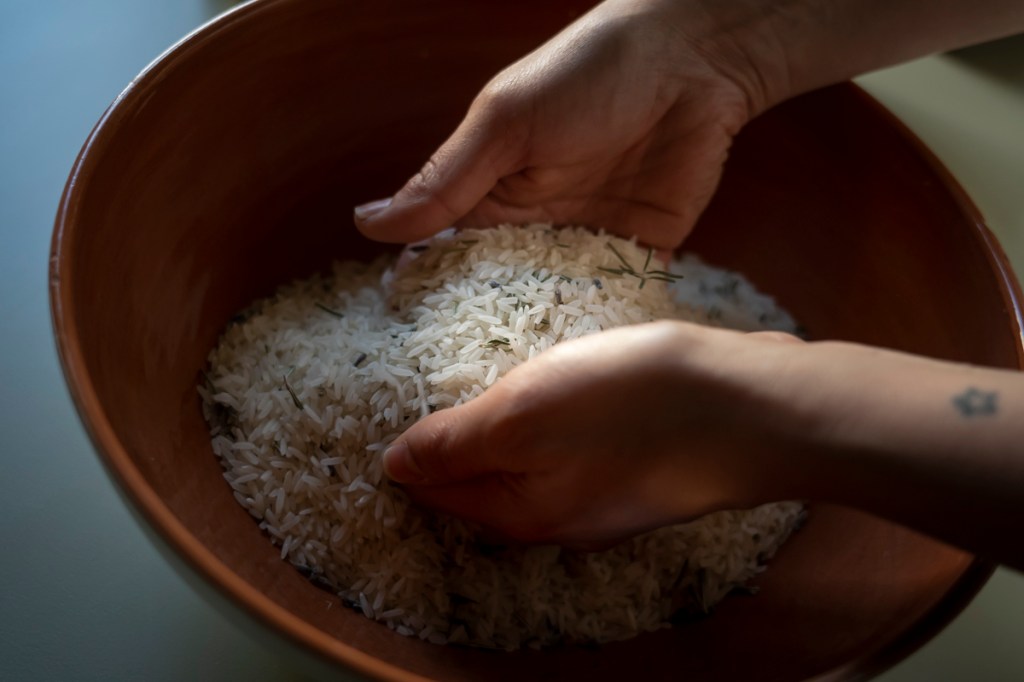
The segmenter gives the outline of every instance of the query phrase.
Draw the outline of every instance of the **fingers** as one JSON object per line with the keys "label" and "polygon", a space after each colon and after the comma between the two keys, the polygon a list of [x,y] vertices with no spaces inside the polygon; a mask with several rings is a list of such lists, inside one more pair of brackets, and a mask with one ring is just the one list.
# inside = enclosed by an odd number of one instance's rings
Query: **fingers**
{"label": "fingers", "polygon": [[496,540],[518,539],[509,535],[509,519],[504,515],[522,516],[521,506],[514,503],[510,496],[510,491],[505,485],[500,475],[484,475],[467,482],[422,486],[411,486],[406,488],[406,492],[416,503],[444,513],[484,525]]}
{"label": "fingers", "polygon": [[408,485],[434,486],[455,483],[477,477],[492,471],[495,458],[493,449],[487,447],[491,419],[487,409],[491,401],[485,395],[458,407],[446,409],[424,418],[412,426],[383,453],[384,472],[395,482]]}
{"label": "fingers", "polygon": [[406,431],[383,455],[383,467],[388,477],[404,486],[411,499],[420,505],[483,525],[501,537],[521,541],[535,542],[547,537],[549,529],[538,522],[536,506],[525,505],[521,499],[523,475],[507,471],[506,453],[509,439],[495,436],[491,415],[499,407],[485,394],[463,405],[438,412],[422,420]]}
{"label": "fingers", "polygon": [[481,524],[504,537],[522,541],[534,541],[543,534],[530,523],[532,516],[516,497],[516,481],[520,475],[501,470],[504,449],[494,443],[504,440],[490,437],[489,402],[485,394],[468,403],[430,415],[409,429],[383,453],[383,465],[386,475],[394,481],[404,485],[407,493],[415,502],[438,511]]}
{"label": "fingers", "polygon": [[371,202],[355,208],[354,217],[357,228],[370,238],[384,242],[405,243],[426,238],[454,224],[484,199],[501,177],[513,170],[510,166],[519,154],[520,136],[507,134],[496,121],[505,115],[475,105],[455,132],[434,154],[421,170],[406,183],[393,197]]}

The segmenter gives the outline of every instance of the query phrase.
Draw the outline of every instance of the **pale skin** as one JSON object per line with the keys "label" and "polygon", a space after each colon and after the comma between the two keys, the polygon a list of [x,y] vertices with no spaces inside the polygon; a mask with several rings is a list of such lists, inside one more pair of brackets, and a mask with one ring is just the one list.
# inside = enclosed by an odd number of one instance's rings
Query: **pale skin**
{"label": "pale skin", "polygon": [[[408,429],[384,456],[385,471],[418,502],[473,520],[516,540],[597,549],[639,532],[720,510],[782,499],[810,499],[844,503],[904,524],[1023,570],[1024,544],[1016,541],[1024,511],[1024,376],[1017,372],[970,367],[834,341],[805,343],[781,334],[742,334],[670,321],[604,332],[560,345],[517,368],[477,400],[433,414]],[[355,222],[365,234],[384,241],[411,242],[450,226],[539,220],[601,227],[666,250],[681,244],[715,190],[732,138],[753,116],[796,94],[898,61],[1024,30],[1024,4],[1016,0],[607,0],[540,48],[496,76],[475,100],[461,125],[416,176],[391,199],[358,207]]]}

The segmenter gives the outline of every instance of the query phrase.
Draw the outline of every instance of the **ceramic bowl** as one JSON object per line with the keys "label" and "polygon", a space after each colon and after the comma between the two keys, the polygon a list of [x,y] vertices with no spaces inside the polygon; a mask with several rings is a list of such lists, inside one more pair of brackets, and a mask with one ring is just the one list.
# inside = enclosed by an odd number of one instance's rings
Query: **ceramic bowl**
{"label": "ceramic bowl", "polygon": [[[992,567],[968,554],[863,513],[813,504],[809,522],[778,554],[754,598],[729,598],[707,619],[592,650],[574,647],[512,654],[436,646],[397,635],[347,609],[287,565],[232,496],[211,449],[196,388],[206,355],[233,313],[290,278],[311,274],[336,259],[367,259],[383,248],[361,238],[350,222],[352,205],[389,194],[413,173],[459,120],[473,95],[493,73],[539,44],[586,8],[579,2],[446,0],[438,3],[265,0],[241,6],[186,38],[135,79],[97,124],[74,166],[56,219],[50,285],[56,338],[71,394],[106,468],[155,541],[208,593],[330,666],[389,680],[691,679],[838,679],[868,675],[904,656],[946,624],[983,584]],[[1022,366],[1020,297],[1005,258],[962,190],[925,148],[873,100],[849,84],[801,97],[764,115],[739,136],[720,191],[688,245],[713,263],[742,271],[791,311],[813,337],[845,339],[994,367]]]}

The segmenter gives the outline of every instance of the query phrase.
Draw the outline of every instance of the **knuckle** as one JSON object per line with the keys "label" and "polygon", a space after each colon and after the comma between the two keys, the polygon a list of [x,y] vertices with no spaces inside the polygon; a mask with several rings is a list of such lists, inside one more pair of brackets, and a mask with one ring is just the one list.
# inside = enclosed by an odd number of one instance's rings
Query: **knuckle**
{"label": "knuckle", "polygon": [[501,388],[500,394],[494,402],[499,407],[491,411],[488,428],[484,430],[480,447],[491,455],[503,454],[506,460],[532,453],[537,447],[538,420],[535,406],[537,402],[531,399],[528,391],[506,378]]}
{"label": "knuckle", "polygon": [[420,169],[406,184],[404,190],[410,196],[416,198],[422,197],[432,193],[440,176],[440,160],[436,151]]}
{"label": "knuckle", "polygon": [[409,454],[415,465],[427,479],[435,479],[442,480],[448,477],[452,471],[455,455],[451,427],[447,420],[441,419],[434,419],[429,423],[420,427],[414,438],[406,438],[409,445]]}
{"label": "knuckle", "polygon": [[456,220],[462,212],[454,198],[453,189],[445,180],[444,171],[446,151],[439,149],[405,185],[400,192],[403,201],[418,205],[432,205],[440,211],[444,219],[450,222]]}
{"label": "knuckle", "polygon": [[501,113],[515,108],[522,99],[521,88],[517,80],[506,70],[496,76],[484,86],[473,103],[485,111]]}
{"label": "knuckle", "polygon": [[529,138],[529,116],[531,96],[515,78],[499,76],[486,85],[477,97],[472,106],[472,115],[476,123],[488,137],[502,141],[502,149],[519,150],[524,146]]}
{"label": "knuckle", "polygon": [[457,433],[454,428],[449,427],[437,436],[433,452],[435,453],[433,464],[438,478],[446,480],[460,477],[462,472],[466,468],[465,459],[467,454],[464,450],[462,441],[457,437]]}

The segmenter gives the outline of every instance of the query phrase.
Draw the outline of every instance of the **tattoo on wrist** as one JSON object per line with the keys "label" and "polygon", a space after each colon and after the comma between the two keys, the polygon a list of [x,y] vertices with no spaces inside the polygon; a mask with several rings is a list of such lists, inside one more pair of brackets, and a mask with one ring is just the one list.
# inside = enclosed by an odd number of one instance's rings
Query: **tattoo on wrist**
{"label": "tattoo on wrist", "polygon": [[952,403],[955,408],[963,417],[970,418],[978,416],[986,416],[995,415],[998,411],[998,393],[993,391],[984,391],[970,386],[964,391],[952,397]]}

